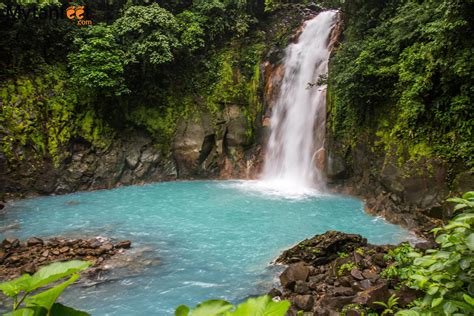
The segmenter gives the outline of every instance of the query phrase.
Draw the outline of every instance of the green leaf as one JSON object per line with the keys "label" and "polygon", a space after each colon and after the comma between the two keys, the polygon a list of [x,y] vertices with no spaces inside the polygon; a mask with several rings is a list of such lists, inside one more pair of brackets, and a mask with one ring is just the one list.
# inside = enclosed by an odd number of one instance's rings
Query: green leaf
{"label": "green leaf", "polygon": [[15,310],[15,311],[4,314],[2,315],[5,316],[46,316],[47,312],[44,308],[38,307],[30,307],[28,308],[23,308]]}
{"label": "green leaf", "polygon": [[31,276],[27,274],[25,274],[20,277],[16,279],[6,282],[1,283],[0,285],[0,289],[6,296],[11,297],[17,296],[21,291],[25,291],[29,288]]}
{"label": "green leaf", "polygon": [[273,302],[269,296],[263,296],[261,297],[248,299],[247,301],[237,306],[236,310],[229,315],[236,316],[284,316],[289,308],[291,304],[287,301]]}
{"label": "green leaf", "polygon": [[398,312],[394,315],[397,316],[417,316],[421,315],[416,311],[412,310],[403,310]]}
{"label": "green leaf", "polygon": [[471,251],[474,251],[474,233],[471,233],[466,239],[466,244]]}
{"label": "green leaf", "polygon": [[184,305],[179,305],[175,312],[175,316],[188,316],[190,309],[188,306]]}
{"label": "green leaf", "polygon": [[434,264],[438,260],[432,259],[429,257],[423,257],[421,258],[416,258],[413,263],[416,265],[419,265],[423,267],[428,267]]}
{"label": "green leaf", "polygon": [[84,270],[91,265],[90,263],[85,261],[73,260],[74,261],[60,262],[53,263],[47,266],[43,267],[34,274],[31,278],[30,283],[29,292],[36,289],[61,279],[74,273]]}
{"label": "green leaf", "polygon": [[472,306],[474,306],[474,298],[470,296],[467,294],[463,294],[463,297],[466,302]]}
{"label": "green leaf", "polygon": [[470,199],[474,199],[474,191],[469,191],[465,193],[462,196],[462,198],[467,200]]}
{"label": "green leaf", "polygon": [[70,307],[65,306],[59,303],[58,303],[53,304],[53,305],[49,316],[91,316],[89,313],[77,310]]}
{"label": "green leaf", "polygon": [[438,298],[433,299],[431,305],[432,309],[433,308],[441,304],[443,300],[443,298],[442,297],[438,297]]}
{"label": "green leaf", "polygon": [[436,294],[438,292],[439,288],[438,286],[433,286],[431,287],[427,290],[427,294],[432,295]]}
{"label": "green leaf", "polygon": [[225,301],[221,300],[210,300],[202,303],[192,310],[189,316],[210,316],[219,315],[231,309],[234,306],[229,303]]}
{"label": "green leaf", "polygon": [[28,307],[33,306],[40,306],[45,308],[49,311],[57,299],[67,286],[68,286],[74,282],[79,278],[79,274],[74,274],[66,281],[52,288],[42,292],[36,295],[26,298],[25,302]]}
{"label": "green leaf", "polygon": [[446,316],[452,315],[457,309],[456,306],[449,301],[443,305],[443,310]]}

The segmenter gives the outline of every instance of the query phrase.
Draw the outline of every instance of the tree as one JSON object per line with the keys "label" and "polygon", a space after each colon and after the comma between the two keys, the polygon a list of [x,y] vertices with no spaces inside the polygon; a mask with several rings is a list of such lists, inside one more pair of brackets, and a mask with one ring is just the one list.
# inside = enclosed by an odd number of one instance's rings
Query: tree
{"label": "tree", "polygon": [[86,88],[87,92],[92,95],[101,94],[108,96],[128,93],[128,89],[124,82],[124,51],[118,45],[110,27],[102,24],[98,24],[84,29],[82,35],[74,40],[74,44],[77,50],[69,54],[68,58],[71,69],[71,80],[80,88]]}

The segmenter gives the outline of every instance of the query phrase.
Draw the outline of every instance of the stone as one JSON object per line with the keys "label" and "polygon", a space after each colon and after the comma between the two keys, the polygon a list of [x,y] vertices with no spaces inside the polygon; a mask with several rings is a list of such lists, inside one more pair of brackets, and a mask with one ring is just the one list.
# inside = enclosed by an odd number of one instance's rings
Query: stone
{"label": "stone", "polygon": [[71,249],[69,247],[65,246],[59,249],[60,254],[61,253],[65,253],[69,251]]}
{"label": "stone", "polygon": [[344,276],[340,278],[338,279],[340,280],[338,280],[340,284],[341,285],[345,287],[350,287],[351,285],[351,281],[352,281],[350,277],[348,276]]}
{"label": "stone", "polygon": [[363,276],[361,271],[359,269],[355,268],[353,268],[350,273],[352,277],[358,280],[363,280],[364,278],[364,276]]}
{"label": "stone", "polygon": [[282,292],[279,290],[275,288],[273,288],[269,291],[268,295],[272,298],[276,297],[280,297],[282,296]]}
{"label": "stone", "polygon": [[103,245],[99,248],[101,249],[105,251],[105,252],[109,252],[109,251],[113,250],[114,246],[110,243],[107,243]]}
{"label": "stone", "polygon": [[366,279],[370,279],[369,280],[374,283],[380,278],[378,274],[374,271],[369,270],[365,270],[362,272],[362,276]]}
{"label": "stone", "polygon": [[371,308],[376,309],[380,309],[380,305],[374,304],[374,302],[386,302],[390,296],[390,291],[389,293],[388,287],[386,283],[380,283],[371,287],[364,291],[357,293],[355,300],[354,298],[354,303],[358,304],[367,305]]}
{"label": "stone", "polygon": [[359,311],[354,308],[353,308],[351,309],[350,309],[345,312],[345,316],[363,316],[366,314],[363,312]]}
{"label": "stone", "polygon": [[276,261],[278,263],[283,263],[287,264],[289,258],[298,258],[303,261],[316,267],[319,266],[324,265],[338,258],[338,253],[349,253],[360,247],[363,247],[367,245],[367,240],[360,235],[352,234],[348,234],[336,231],[327,231],[326,233],[314,236],[313,238],[302,241],[297,245],[290,249],[285,251]]}
{"label": "stone", "polygon": [[327,295],[324,295],[319,301],[319,305],[331,310],[339,310],[345,306],[349,304],[351,304],[355,297],[356,296],[340,296],[336,297]]}
{"label": "stone", "polygon": [[314,314],[312,315],[317,316],[329,316],[330,314],[330,312],[325,308],[319,306],[314,309]]}
{"label": "stone", "polygon": [[422,242],[415,244],[415,248],[420,250],[425,251],[429,249],[437,249],[439,246],[436,242],[432,241],[424,241],[426,242]]}
{"label": "stone", "polygon": [[350,287],[335,287],[334,290],[334,296],[349,296],[354,295],[354,292],[352,288]]}
{"label": "stone", "polygon": [[11,248],[16,248],[20,246],[20,241],[18,239],[14,238],[7,238],[3,240],[2,245],[1,243],[2,248],[6,249]]}
{"label": "stone", "polygon": [[43,245],[43,240],[39,238],[35,237],[32,237],[27,239],[26,244],[29,247],[39,245]]}
{"label": "stone", "polygon": [[293,298],[293,300],[294,304],[300,309],[304,311],[310,311],[313,307],[314,303],[314,299],[313,296],[309,295],[298,295]]}
{"label": "stone", "polygon": [[96,240],[91,240],[93,241],[89,242],[89,248],[91,248],[95,249],[99,248],[102,244],[100,241]]}
{"label": "stone", "polygon": [[309,291],[310,293],[310,289],[307,282],[299,280],[297,280],[295,285],[294,292],[298,293],[299,294],[308,294]]}
{"label": "stone", "polygon": [[139,149],[137,148],[133,148],[133,149],[127,152],[126,151],[126,155],[125,160],[128,167],[133,170],[134,169],[137,167],[141,153]]}
{"label": "stone", "polygon": [[49,255],[49,250],[46,250],[42,252],[41,255],[43,257],[48,257]]}
{"label": "stone", "polygon": [[386,263],[384,258],[384,254],[382,253],[377,253],[372,256],[372,262],[382,268],[386,267]]}
{"label": "stone", "polygon": [[131,241],[129,240],[123,240],[125,241],[121,241],[115,244],[115,248],[120,249],[129,249],[131,246]]}
{"label": "stone", "polygon": [[53,249],[52,254],[56,256],[60,255],[60,251],[58,250],[54,250]]}
{"label": "stone", "polygon": [[414,300],[424,296],[424,292],[406,287],[407,286],[402,286],[401,288],[394,293],[399,299],[398,303],[400,307],[404,308],[405,307]]}
{"label": "stone", "polygon": [[300,280],[301,281],[306,281],[309,275],[309,269],[303,262],[299,262],[291,265],[286,269],[284,271],[280,276],[280,281],[283,287],[287,287],[289,288],[293,287],[296,282],[296,281]]}
{"label": "stone", "polygon": [[36,266],[34,264],[30,263],[25,265],[24,265],[22,269],[23,274],[24,273],[33,274],[36,272]]}

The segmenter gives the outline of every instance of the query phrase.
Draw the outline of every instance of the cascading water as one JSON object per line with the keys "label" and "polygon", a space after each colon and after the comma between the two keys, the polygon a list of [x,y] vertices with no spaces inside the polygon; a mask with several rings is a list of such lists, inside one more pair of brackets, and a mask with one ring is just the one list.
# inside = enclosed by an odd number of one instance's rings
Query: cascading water
{"label": "cascading water", "polygon": [[317,85],[319,79],[327,74],[330,51],[329,47],[329,39],[331,32],[337,21],[337,11],[324,11],[311,20],[307,22],[297,42],[287,46],[284,64],[285,71],[279,97],[273,108],[270,126],[271,131],[266,154],[262,180],[267,183],[285,190],[289,189],[294,191],[311,188],[321,189],[323,185],[321,174],[316,165],[317,152],[322,150],[324,145],[326,85]]}

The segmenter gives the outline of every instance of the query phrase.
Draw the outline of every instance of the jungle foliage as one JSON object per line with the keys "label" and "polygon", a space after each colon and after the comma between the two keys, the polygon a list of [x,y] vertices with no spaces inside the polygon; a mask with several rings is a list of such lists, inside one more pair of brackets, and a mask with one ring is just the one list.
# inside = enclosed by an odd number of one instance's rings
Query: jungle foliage
{"label": "jungle foliage", "polygon": [[[73,3],[61,0],[34,1],[2,0],[0,4],[0,81],[1,96],[0,129],[2,151],[8,160],[19,161],[32,149],[35,156],[44,156],[58,163],[66,156],[68,143],[78,138],[89,142],[95,146],[103,146],[115,130],[142,128],[148,131],[165,150],[171,141],[178,118],[192,116],[201,111],[208,111],[215,115],[228,103],[240,105],[249,123],[248,135],[252,138],[255,119],[262,107],[258,95],[260,76],[259,65],[268,39],[258,30],[260,24],[265,23],[271,11],[276,9],[286,1],[268,1],[224,0],[202,1],[177,0],[173,1],[122,0],[108,1],[77,1]],[[93,25],[79,26],[64,17],[64,9],[71,5],[85,7],[85,18],[93,21]],[[59,12],[59,18],[33,17],[33,9]],[[17,12],[16,18],[7,15]]]}
{"label": "jungle foliage", "polygon": [[389,252],[385,259],[391,264],[383,271],[383,276],[390,279],[398,279],[401,283],[410,287],[425,292],[424,297],[413,302],[410,309],[397,311],[396,315],[401,316],[465,315],[473,315],[474,309],[474,192],[467,192],[460,198],[454,198],[447,200],[456,203],[454,216],[446,225],[431,230],[435,235],[438,248],[428,250],[423,253],[414,249],[407,244],[403,244],[397,248]]}
{"label": "jungle foliage", "polygon": [[440,1],[422,0],[390,0],[384,1],[354,0],[345,2],[342,8],[345,22],[344,39],[332,58],[330,73],[330,98],[331,128],[336,136],[349,142],[365,131],[372,130],[378,139],[375,145],[387,152],[392,152],[407,159],[438,156],[451,161],[461,160],[472,166],[474,154],[473,137],[474,118],[473,114],[474,88],[472,84],[474,78],[473,29],[474,4],[472,0],[444,0]]}

